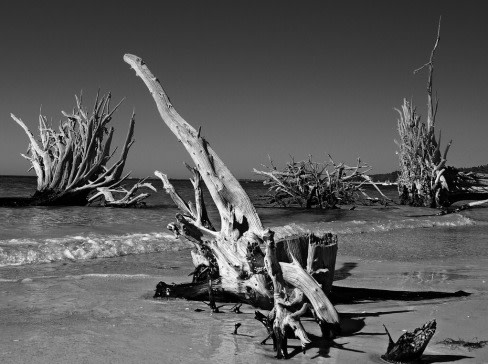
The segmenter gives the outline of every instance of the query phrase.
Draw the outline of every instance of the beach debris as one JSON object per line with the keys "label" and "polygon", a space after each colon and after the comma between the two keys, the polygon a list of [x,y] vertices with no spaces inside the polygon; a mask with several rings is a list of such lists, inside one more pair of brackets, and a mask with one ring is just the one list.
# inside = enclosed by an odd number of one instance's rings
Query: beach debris
{"label": "beach debris", "polygon": [[397,363],[408,363],[420,359],[424,351],[435,332],[436,328],[436,321],[434,319],[424,324],[422,327],[406,332],[400,336],[396,343],[393,340],[387,328],[383,325],[389,338],[389,342],[387,350],[385,354],[380,357],[388,362]]}
{"label": "beach debris", "polygon": [[234,335],[238,335],[237,331],[238,329],[242,324],[240,323],[236,323],[234,326],[234,330],[232,334]]}
{"label": "beach debris", "polygon": [[413,72],[415,74],[428,67],[427,98],[427,117],[425,123],[421,118],[412,102],[404,100],[401,109],[396,109],[399,114],[397,122],[399,141],[394,140],[398,147],[397,154],[399,158],[400,172],[398,180],[398,192],[400,196],[401,203],[416,206],[443,208],[447,207],[458,201],[465,200],[486,200],[488,196],[488,174],[469,172],[465,173],[451,166],[446,166],[448,153],[452,140],[446,145],[442,154],[441,149],[441,132],[436,138],[435,127],[438,105],[437,97],[433,98],[433,86],[434,58],[440,39],[441,18],[439,20],[436,39],[428,62]]}
{"label": "beach debris", "polygon": [[164,282],[160,281],[156,286],[155,293],[153,297],[154,298],[164,298],[168,299],[172,297],[176,297],[173,293],[173,289],[176,285],[175,283],[167,284]]}
{"label": "beach debris", "polygon": [[[166,175],[156,170],[155,175],[160,178],[166,191],[180,210],[171,228],[176,237],[185,239],[194,246],[191,255],[194,267],[199,267],[193,275],[193,283],[179,284],[169,290],[172,296],[196,300],[209,299],[208,306],[218,309],[216,301],[249,303],[255,307],[274,310],[275,316],[270,319],[276,329],[278,356],[287,356],[287,333],[289,329],[301,338],[302,346],[306,346],[310,341],[299,319],[305,312],[312,311],[320,328],[339,328],[339,315],[327,297],[329,285],[322,286],[320,282],[327,282],[333,278],[337,248],[337,236],[328,233],[318,236],[310,234],[274,241],[274,232],[264,227],[249,197],[239,183],[199,131],[186,122],[176,111],[158,80],[139,57],[127,53],[123,58],[136,72],[146,85],[154,99],[162,119],[187,150],[196,167],[187,166],[193,176],[191,180],[194,190],[194,202],[185,202],[174,189]],[[202,182],[205,184],[220,216],[220,231],[216,231],[207,214],[202,191]]]}
{"label": "beach debris", "polygon": [[[273,328],[276,356],[277,359],[288,358],[287,341],[289,337],[296,337],[300,340],[302,348],[305,349],[311,342],[306,331],[301,323],[300,319],[309,309],[309,303],[304,300],[304,293],[297,291],[297,295],[290,302],[286,294],[285,283],[283,276],[283,271],[276,254],[276,248],[271,236],[267,242],[266,247],[265,265],[274,287],[274,299],[273,316],[269,317],[273,322]],[[319,303],[322,305],[330,304],[329,300]],[[293,264],[299,265],[292,254]],[[334,318],[329,319],[332,322]],[[334,309],[327,312],[335,311]]]}
{"label": "beach debris", "polygon": [[275,313],[272,309],[268,315],[265,315],[259,311],[255,310],[255,316],[254,318],[263,324],[266,329],[268,333],[268,336],[259,344],[264,345],[265,345],[268,339],[272,339],[273,343],[273,350],[276,351],[276,340],[274,334],[273,327],[273,323],[275,315]]}
{"label": "beach debris", "polygon": [[226,305],[223,305],[217,306],[213,292],[212,285],[212,279],[209,279],[208,287],[209,303],[206,303],[204,300],[203,302],[208,305],[211,309],[213,313],[220,313],[220,311],[219,309]]}
{"label": "beach debris", "polygon": [[456,340],[451,338],[448,338],[443,340],[438,342],[438,343],[449,346],[453,349],[455,348],[462,347],[466,348],[470,351],[475,349],[479,349],[485,347],[488,342],[487,340],[478,340],[478,338],[474,338],[470,341],[465,340],[460,338]]}
{"label": "beach debris", "polygon": [[238,314],[243,313],[240,310],[240,309],[242,305],[242,303],[238,303],[236,304],[232,307],[230,311]]}
{"label": "beach debris", "polygon": [[205,304],[211,308],[212,313],[221,313],[221,311],[219,309],[224,306],[226,305],[222,305],[218,306],[214,303],[216,302],[209,302],[201,301]]}
{"label": "beach debris", "polygon": [[[365,203],[378,202],[385,204],[393,201],[382,193],[378,187],[367,174],[372,168],[362,163],[358,157],[356,166],[348,166],[343,163],[336,163],[329,155],[329,162],[315,162],[310,154],[307,160],[297,161],[292,157],[282,171],[278,169],[269,156],[269,165],[263,165],[267,170],[260,170],[254,169],[254,173],[266,177],[263,183],[268,187],[268,203],[279,205],[284,207],[291,206],[298,206],[307,208],[328,209],[336,208],[337,205],[354,204],[361,201]],[[373,185],[382,198],[371,198],[363,188],[365,184]]]}
{"label": "beach debris", "polygon": [[21,155],[29,161],[37,176],[37,190],[29,201],[29,205],[87,205],[89,195],[96,192],[98,188],[117,189],[130,174],[122,175],[129,150],[134,142],[133,138],[135,121],[135,114],[133,113],[129,123],[129,130],[119,158],[111,167],[107,165],[114,153],[110,149],[114,131],[114,127],[108,128],[108,124],[122,101],[111,109],[111,93],[101,97],[98,91],[91,113],[84,108],[82,102],[82,95],[76,97],[76,105],[72,113],[62,112],[65,118],[60,124],[58,129],[51,126],[46,116],[39,114],[39,139],[37,140],[24,122],[12,113],[11,118],[24,130],[30,141],[26,154]]}
{"label": "beach debris", "polygon": [[457,206],[452,206],[449,208],[444,208],[440,210],[436,215],[440,216],[452,213],[458,213],[465,210],[471,209],[471,208],[486,204],[488,203],[488,199],[483,200],[475,201],[474,201],[464,204]]}
{"label": "beach debris", "polygon": [[[102,200],[102,205],[108,207],[145,207],[143,200],[150,196],[148,193],[142,193],[136,196],[135,195],[140,188],[145,188],[153,190],[154,192],[158,191],[149,183],[145,182],[147,178],[145,178],[140,180],[128,190],[122,186],[116,188],[104,187],[98,187],[97,192],[88,199],[88,203],[90,204],[98,199]],[[114,194],[124,194],[121,198],[115,200]]]}

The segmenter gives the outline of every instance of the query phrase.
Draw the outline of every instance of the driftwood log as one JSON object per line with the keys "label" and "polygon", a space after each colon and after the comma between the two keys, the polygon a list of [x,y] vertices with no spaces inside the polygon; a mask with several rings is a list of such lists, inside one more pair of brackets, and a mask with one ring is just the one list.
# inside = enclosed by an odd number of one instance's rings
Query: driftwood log
{"label": "driftwood log", "polygon": [[397,109],[399,116],[397,123],[400,140],[395,141],[398,147],[400,173],[398,181],[398,188],[401,203],[416,206],[439,207],[447,207],[456,202],[463,200],[481,200],[488,199],[488,175],[476,173],[464,173],[453,167],[447,166],[447,155],[452,142],[451,140],[441,152],[441,132],[436,138],[435,127],[438,105],[438,99],[433,99],[433,88],[434,56],[440,40],[440,20],[439,23],[437,36],[428,62],[413,72],[417,73],[427,67],[429,71],[427,86],[427,117],[426,122],[421,121],[421,117],[417,114],[416,109],[412,102],[404,101],[401,110]]}
{"label": "driftwood log", "polygon": [[[123,185],[117,188],[101,187],[97,187],[98,192],[88,198],[88,203],[91,204],[98,200],[101,200],[101,205],[108,207],[141,207],[146,205],[143,200],[150,196],[148,193],[142,193],[135,195],[140,188],[145,188],[157,192],[157,190],[153,187],[151,183],[145,182],[146,179],[140,180],[136,183],[128,190]],[[116,199],[114,196],[123,196]]]}
{"label": "driftwood log", "polygon": [[66,119],[61,122],[57,130],[48,124],[47,118],[41,114],[39,118],[39,139],[36,139],[27,126],[21,119],[11,114],[12,119],[26,132],[30,142],[26,154],[21,154],[24,158],[28,159],[37,176],[37,189],[34,195],[28,202],[32,205],[85,205],[88,201],[88,196],[99,188],[116,189],[128,175],[122,176],[128,152],[133,142],[135,115],[133,114],[130,120],[128,134],[119,158],[112,166],[108,167],[107,164],[115,152],[111,152],[111,144],[114,132],[113,126],[109,130],[108,125],[121,102],[111,109],[111,94],[100,97],[98,92],[93,108],[89,111],[85,110],[82,104],[82,97],[76,97],[76,106],[72,113],[63,113]]}
{"label": "driftwood log", "polygon": [[[269,165],[263,165],[267,170],[258,170],[254,169],[254,173],[265,177],[264,185],[268,186],[268,193],[269,203],[280,205],[284,207],[293,206],[299,206],[309,209],[313,208],[324,209],[336,208],[337,205],[378,202],[385,203],[392,200],[384,195],[367,174],[371,169],[368,165],[361,163],[359,157],[355,166],[349,166],[342,163],[336,163],[329,154],[329,162],[314,162],[311,155],[307,160],[296,162],[293,157],[283,170],[279,170],[270,158]],[[381,198],[372,198],[364,190],[365,183],[371,185],[379,192]]]}
{"label": "driftwood log", "polygon": [[[277,344],[278,356],[286,356],[286,338],[295,335],[300,338],[303,346],[310,342],[298,319],[303,314],[310,310],[325,333],[339,328],[339,316],[323,289],[330,289],[329,283],[333,276],[337,244],[337,238],[329,234],[322,237],[311,236],[290,239],[286,241],[275,241],[273,232],[263,226],[254,206],[242,187],[202,135],[200,130],[196,130],[177,113],[158,80],[139,57],[126,54],[123,59],[132,67],[147,86],[156,103],[162,119],[187,150],[196,166],[190,168],[193,174],[192,182],[195,190],[195,203],[187,203],[180,197],[164,174],[160,172],[154,172],[163,182],[165,188],[181,211],[176,217],[176,221],[168,226],[177,236],[185,238],[193,244],[192,257],[195,268],[193,283],[184,285],[169,285],[163,282],[158,283],[155,296],[168,297],[173,296],[199,300],[205,299],[252,303],[255,307],[270,309],[274,338]],[[220,215],[220,224],[214,224],[209,221],[202,195],[202,180],[206,186]],[[330,246],[334,258],[325,257],[323,246]]]}

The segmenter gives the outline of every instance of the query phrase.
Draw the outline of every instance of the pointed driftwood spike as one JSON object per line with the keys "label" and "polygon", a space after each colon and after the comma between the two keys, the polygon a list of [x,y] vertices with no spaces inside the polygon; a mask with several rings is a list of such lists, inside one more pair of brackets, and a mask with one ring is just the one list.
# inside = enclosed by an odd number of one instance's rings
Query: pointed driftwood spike
{"label": "pointed driftwood spike", "polygon": [[[203,220],[199,221],[199,198],[196,199],[195,208],[186,216],[178,213],[176,222],[171,228],[193,244],[192,259],[196,268],[203,260],[205,268],[194,273],[194,282],[184,288],[180,285],[171,289],[182,297],[201,300],[208,297],[213,307],[218,308],[215,303],[219,297],[229,296],[266,309],[273,307],[266,321],[272,333],[273,321],[281,328],[275,336],[278,355],[287,357],[286,335],[290,328],[305,347],[310,341],[298,318],[307,308],[304,297],[296,302],[296,307],[291,307],[287,301],[288,294],[282,289],[291,285],[303,292],[310,301],[321,323],[329,323],[334,327],[339,324],[338,314],[316,281],[301,267],[297,260],[283,268],[277,258],[273,232],[263,227],[255,209],[242,187],[215,152],[201,136],[201,127],[197,131],[185,121],[170,104],[168,97],[159,83],[139,57],[126,54],[123,59],[132,66],[145,83],[154,99],[163,120],[188,151],[195,165],[195,192],[201,191],[198,184],[201,176],[208,189],[221,217],[221,231],[217,233],[203,226]],[[183,211],[191,209],[177,197],[172,190],[174,200]],[[266,255],[261,250],[262,242],[266,243]],[[271,292],[269,277],[273,283],[273,293]]]}
{"label": "pointed driftwood spike", "polygon": [[394,344],[394,342],[386,326],[386,325],[383,324],[383,326],[385,329],[385,331],[389,338],[388,350],[386,351],[390,351],[389,350]]}
{"label": "pointed driftwood spike", "polygon": [[[198,132],[180,116],[172,106],[160,83],[154,80],[155,77],[141,59],[135,55],[125,54],[123,60],[133,67],[144,82],[153,96],[159,111],[163,120],[175,135],[183,144],[189,153],[195,164],[199,169],[203,179],[221,215],[222,224],[230,219],[227,206],[233,205],[239,222],[245,216],[250,231],[258,235],[262,235],[263,227],[254,207],[249,198],[238,182],[218,156],[203,138],[197,138]],[[198,153],[202,146],[206,153]]]}

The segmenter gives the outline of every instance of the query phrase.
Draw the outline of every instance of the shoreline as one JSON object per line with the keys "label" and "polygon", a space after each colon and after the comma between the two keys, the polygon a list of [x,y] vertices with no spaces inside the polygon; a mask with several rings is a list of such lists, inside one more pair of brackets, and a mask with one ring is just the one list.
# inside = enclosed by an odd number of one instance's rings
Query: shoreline
{"label": "shoreline", "polygon": [[[181,300],[155,300],[151,298],[156,284],[161,280],[178,283],[189,281],[188,273],[192,271],[191,260],[187,251],[144,254],[73,262],[61,262],[0,268],[3,279],[0,283],[0,358],[2,363],[37,362],[64,363],[68,362],[79,363],[105,362],[109,363],[164,362],[194,363],[202,362],[269,363],[278,362],[270,345],[259,345],[266,335],[264,327],[254,319],[254,307],[244,306],[240,315],[229,312],[231,305],[223,307],[223,314],[212,314],[204,303]],[[454,291],[461,287],[473,294],[468,297],[413,301],[384,300],[337,304],[337,310],[341,313],[344,336],[334,339],[335,344],[324,342],[318,347],[313,346],[303,353],[293,349],[300,345],[297,340],[290,340],[291,363],[317,362],[338,363],[366,362],[379,363],[388,343],[382,324],[386,325],[395,340],[406,330],[414,329],[432,318],[437,318],[438,328],[422,359],[422,363],[448,362],[477,363],[488,361],[488,347],[470,351],[464,348],[452,348],[439,342],[446,339],[486,340],[483,334],[488,324],[488,304],[486,285],[481,279],[487,277],[486,270],[476,264],[470,268],[463,265],[449,272],[445,271],[450,262],[430,264],[404,263],[371,260],[339,255],[336,266],[337,286],[425,290],[430,287],[437,291]],[[304,319],[304,325],[311,334],[319,336],[315,324],[308,319]],[[231,335],[235,322],[242,323],[238,335]],[[430,282],[424,278],[433,272],[438,272]]]}

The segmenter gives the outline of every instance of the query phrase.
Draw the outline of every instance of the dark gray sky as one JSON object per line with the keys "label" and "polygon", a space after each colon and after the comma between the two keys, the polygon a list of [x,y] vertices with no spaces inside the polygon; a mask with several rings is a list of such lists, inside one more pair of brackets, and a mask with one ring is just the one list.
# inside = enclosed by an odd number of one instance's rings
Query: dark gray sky
{"label": "dark gray sky", "polygon": [[435,38],[438,19],[442,14],[441,40],[436,57],[434,81],[440,100],[437,127],[442,129],[444,141],[454,139],[448,162],[456,166],[470,166],[488,163],[486,104],[488,97],[488,25],[480,1],[131,1],[7,1],[0,12],[0,34],[2,55],[0,59],[0,174],[25,174],[29,164],[19,154],[26,151],[27,137],[9,116],[12,111],[36,131],[39,109],[57,124],[61,117],[61,110],[72,110],[75,95],[82,89],[89,107],[98,89],[112,92],[114,99],[127,98],[114,119],[117,146],[124,140],[131,111],[136,110],[136,142],[132,147],[126,168],[136,176],[151,175],[156,168],[174,177],[187,177],[183,162],[191,159],[162,122],[151,96],[142,82],[122,59],[124,52],[141,56],[161,82],[179,113],[194,127],[202,126],[202,133],[237,177],[252,177],[252,168],[266,162],[269,153],[279,166],[287,161],[289,153],[302,160],[309,154],[322,161],[329,152],[337,160],[353,164],[358,156],[373,166],[376,173],[397,169],[395,146],[397,113],[392,109],[401,105],[403,98],[413,98],[421,114],[425,115],[425,90],[427,73],[413,75],[411,71],[427,61]]}

